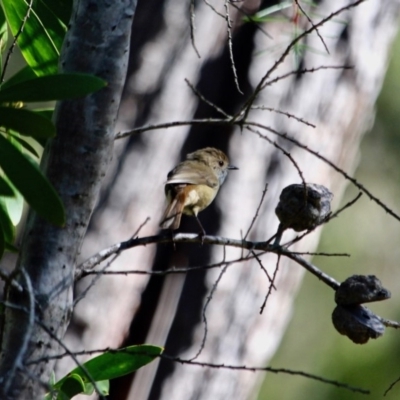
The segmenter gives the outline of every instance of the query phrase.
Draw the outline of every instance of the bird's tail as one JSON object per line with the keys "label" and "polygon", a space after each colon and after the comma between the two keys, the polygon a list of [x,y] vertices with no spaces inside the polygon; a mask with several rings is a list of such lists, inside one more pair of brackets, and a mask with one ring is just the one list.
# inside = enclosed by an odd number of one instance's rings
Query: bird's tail
{"label": "bird's tail", "polygon": [[159,226],[163,229],[170,229],[175,230],[179,228],[184,207],[185,204],[184,199],[184,193],[178,193],[171,201],[167,207],[163,215],[162,219]]}

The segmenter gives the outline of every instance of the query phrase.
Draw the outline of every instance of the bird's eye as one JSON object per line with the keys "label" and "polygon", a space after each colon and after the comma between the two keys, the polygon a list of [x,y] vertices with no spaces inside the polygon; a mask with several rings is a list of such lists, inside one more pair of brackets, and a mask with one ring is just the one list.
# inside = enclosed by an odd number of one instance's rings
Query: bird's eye
{"label": "bird's eye", "polygon": [[219,161],[219,166],[223,167],[222,166],[224,165],[224,162],[223,161]]}

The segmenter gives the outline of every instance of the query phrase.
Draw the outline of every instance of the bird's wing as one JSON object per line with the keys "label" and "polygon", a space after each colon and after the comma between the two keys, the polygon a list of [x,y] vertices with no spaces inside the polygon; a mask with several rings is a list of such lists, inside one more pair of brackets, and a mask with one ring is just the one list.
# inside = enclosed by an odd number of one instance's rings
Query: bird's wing
{"label": "bird's wing", "polygon": [[184,162],[177,165],[168,175],[166,184],[199,184],[206,185],[210,187],[214,187],[218,186],[218,180],[217,176],[213,173],[212,169],[208,167],[200,164],[193,169],[193,165],[188,165]]}

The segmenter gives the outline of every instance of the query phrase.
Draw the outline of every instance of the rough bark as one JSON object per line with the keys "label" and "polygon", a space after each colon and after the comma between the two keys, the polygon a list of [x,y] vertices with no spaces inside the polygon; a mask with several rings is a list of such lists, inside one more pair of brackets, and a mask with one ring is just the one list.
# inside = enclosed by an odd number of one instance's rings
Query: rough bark
{"label": "rough bark", "polygon": [[[139,233],[143,236],[156,234],[163,205],[163,184],[167,172],[187,152],[210,145],[226,150],[240,171],[231,174],[213,205],[199,216],[207,232],[237,238],[246,231],[255,213],[264,185],[268,182],[268,193],[249,239],[264,240],[276,232],[277,222],[274,211],[280,192],[286,185],[300,181],[299,175],[291,162],[275,147],[255,134],[235,127],[194,127],[188,128],[177,127],[140,134],[119,145],[116,158],[107,178],[108,183],[84,246],[82,259],[113,243],[129,238],[140,224],[150,215],[151,220]],[[229,113],[234,113],[286,47],[294,24],[270,23],[261,26],[273,39],[252,25],[241,25],[239,14],[231,8],[231,18],[235,21],[233,49],[240,86],[246,96],[239,95],[234,85],[227,44],[226,22],[201,1],[196,6],[196,44],[202,57],[198,59],[190,41],[187,15],[188,5],[178,0],[139,4],[136,27],[143,35],[133,43],[130,76],[126,88],[119,128],[126,129],[141,125],[218,116],[186,87],[184,77],[195,84],[204,96]],[[325,70],[304,74],[294,74],[262,91],[256,103],[291,113],[316,125],[315,129],[285,116],[258,110],[252,110],[247,118],[294,137],[351,174],[357,163],[359,141],[372,122],[375,102],[386,68],[389,48],[397,26],[399,1],[370,0],[340,14],[337,18],[347,23],[329,22],[319,29],[330,51],[328,56],[317,34],[306,37],[305,43],[318,52],[308,52],[300,58],[300,68],[314,68],[323,65],[352,65],[352,70]],[[207,296],[221,271],[191,272],[186,277],[150,278],[135,275],[102,277],[78,306],[66,341],[76,349],[118,346],[128,337],[125,343],[150,343],[164,345],[167,353],[187,358],[193,357],[199,349],[204,330],[201,313]],[[216,363],[255,366],[263,366],[276,350],[292,311],[293,301],[303,273],[299,266],[281,258],[276,284],[277,290],[270,298],[262,315],[258,312],[268,288],[268,281],[255,260],[229,267],[223,276],[207,309],[208,333],[206,345],[198,360]],[[130,382],[120,381],[112,391],[117,399],[247,399],[262,375],[246,372],[207,369],[161,361],[140,371],[130,389]],[[154,270],[210,263],[222,260],[222,249],[189,245],[163,246],[133,249],[121,255],[110,268],[117,270],[137,269]],[[313,155],[267,132],[262,132],[287,150],[300,166],[306,181],[324,184],[334,193],[336,207],[347,184],[345,178]],[[314,11],[317,16],[326,16],[351,2],[320,1]],[[295,247],[294,251],[312,251],[318,242],[319,230]],[[295,69],[294,58],[289,55],[275,72],[274,78]],[[267,256],[262,261],[272,275],[277,257]],[[196,223],[187,218],[182,230],[196,231]],[[233,259],[241,253],[236,250],[226,249],[226,259]],[[259,5],[249,1],[240,6],[251,12]],[[224,5],[215,1],[215,6],[225,15]],[[107,314],[107,319],[98,317],[99,307]],[[64,371],[72,366],[71,362],[58,367]],[[282,48],[265,51],[283,41]],[[315,24],[322,17],[313,17]],[[309,27],[305,19],[302,28]]]}
{"label": "rough bark", "polygon": [[66,223],[62,228],[51,225],[37,216],[34,212],[30,211],[23,238],[17,268],[19,281],[25,289],[22,293],[10,288],[7,294],[8,305],[5,310],[3,321],[2,351],[0,368],[2,399],[41,399],[54,366],[54,361],[45,361],[29,366],[30,361],[57,353],[69,321],[72,309],[72,294],[75,265],[90,218],[98,197],[101,183],[112,155],[114,130],[128,61],[131,28],[136,2],[132,0],[117,2],[106,0],[79,0],[74,3],[74,9],[60,60],[60,70],[64,72],[81,72],[95,75],[107,81],[108,86],[97,93],[81,99],[61,102],[57,104],[54,118],[58,136],[47,144],[42,160],[42,169],[59,194],[65,207]]}

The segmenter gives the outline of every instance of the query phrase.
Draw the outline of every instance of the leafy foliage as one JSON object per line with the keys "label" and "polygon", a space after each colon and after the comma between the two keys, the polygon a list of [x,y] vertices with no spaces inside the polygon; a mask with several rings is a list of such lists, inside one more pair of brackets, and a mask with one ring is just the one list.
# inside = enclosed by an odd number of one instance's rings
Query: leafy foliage
{"label": "leafy foliage", "polygon": [[46,399],[69,400],[74,396],[81,393],[91,395],[94,391],[94,382],[100,394],[107,395],[109,388],[109,380],[126,375],[133,372],[152,361],[162,353],[163,349],[160,347],[149,345],[136,345],[117,350],[108,351],[88,361],[81,366],[77,367],[63,378],[52,385],[53,389],[52,393],[47,394]]}
{"label": "leafy foliage", "polygon": [[[32,108],[27,109],[25,103],[60,100],[83,97],[104,87],[106,83],[97,77],[81,74],[65,74],[57,72],[60,53],[72,7],[72,0],[37,0],[30,5],[22,0],[0,0],[0,54],[0,62],[1,81],[0,96],[0,258],[5,250],[15,251],[14,243],[16,227],[21,218],[24,199],[40,215],[51,223],[61,226],[65,223],[64,209],[61,200],[51,184],[39,169],[38,161],[44,142],[56,135],[56,130],[51,120],[52,109],[45,112]],[[15,42],[17,44],[27,64],[24,68],[5,81],[4,77]],[[8,31],[15,38],[12,44],[8,44]]]}

